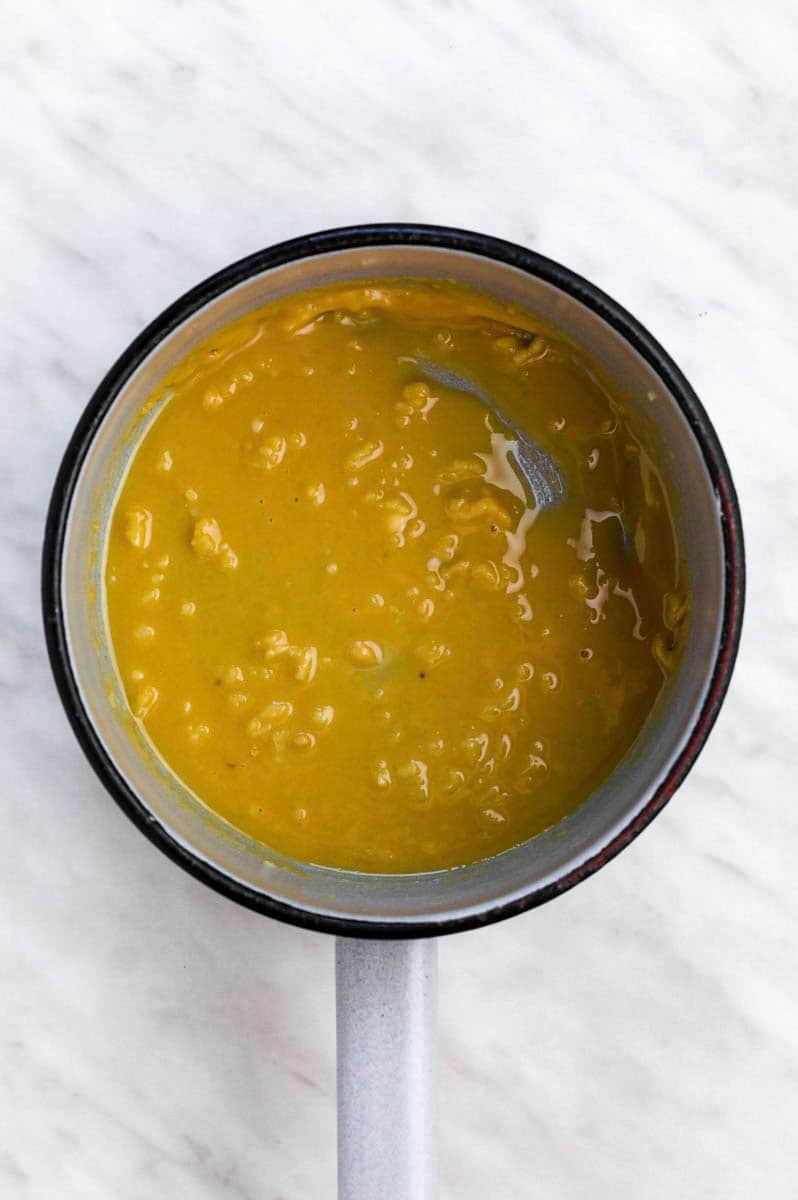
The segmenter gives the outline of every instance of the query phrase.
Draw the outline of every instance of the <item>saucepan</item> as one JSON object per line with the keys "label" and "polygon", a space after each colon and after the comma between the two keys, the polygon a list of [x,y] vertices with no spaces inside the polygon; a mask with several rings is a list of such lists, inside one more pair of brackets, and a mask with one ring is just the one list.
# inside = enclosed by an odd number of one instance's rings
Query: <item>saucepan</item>
{"label": "saucepan", "polygon": [[[312,234],[261,251],[221,271],[180,298],[135,339],[100,384],[79,422],[57,475],[46,528],[43,562],[43,602],[47,644],[59,692],[78,740],[110,794],[144,834],[171,859],[218,892],[267,916],[336,936],[339,1140],[339,1196],[345,1200],[427,1200],[437,1192],[435,1048],[436,936],[487,925],[548,901],[593,874],[633,840],[664,806],[689,771],[710,731],[728,686],[740,635],[744,596],[744,554],[740,514],[727,462],[706,413],[678,367],[639,323],[605,294],[568,269],[527,249],[480,234],[439,227],[391,224],[361,226]],[[366,875],[289,860],[246,838],[208,811],[159,760],[127,708],[109,644],[101,583],[110,511],[141,431],[134,418],[154,386],[193,345],[227,323],[279,296],[335,281],[380,276],[445,277],[509,300],[559,327],[613,376],[640,424],[659,445],[692,600],[684,654],[629,754],[581,808],[551,831],[476,865],[448,871],[400,875]]]}

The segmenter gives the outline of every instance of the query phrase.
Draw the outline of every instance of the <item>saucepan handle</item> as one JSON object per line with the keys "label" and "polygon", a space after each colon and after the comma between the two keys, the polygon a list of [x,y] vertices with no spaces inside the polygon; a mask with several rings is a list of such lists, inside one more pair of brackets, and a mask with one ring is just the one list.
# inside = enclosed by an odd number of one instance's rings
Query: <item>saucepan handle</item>
{"label": "saucepan handle", "polygon": [[437,1108],[437,946],[434,939],[404,940],[371,940],[338,938],[336,949],[338,1124],[338,1200],[434,1200],[438,1193]]}

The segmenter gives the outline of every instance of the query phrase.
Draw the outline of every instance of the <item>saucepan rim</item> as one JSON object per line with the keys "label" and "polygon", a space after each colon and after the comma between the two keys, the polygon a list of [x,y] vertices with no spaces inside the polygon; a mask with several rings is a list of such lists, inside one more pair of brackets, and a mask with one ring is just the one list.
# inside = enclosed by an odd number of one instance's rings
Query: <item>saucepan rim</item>
{"label": "saucepan rim", "polygon": [[[730,470],[714,429],[698,397],[676,364],[645,328],[616,301],[570,269],[532,250],[484,234],[443,226],[402,223],[356,225],[313,233],[260,250],[220,270],[176,300],[137,336],[103,378],[78,421],[58,471],[45,524],[42,564],[42,599],[46,644],[57,688],[71,726],[92,768],[125,814],[168,857],[211,888],[246,907],[297,926],[341,935],[396,938],[438,935],[489,924],[544,903],[590,876],[627,846],[663,808],[691,769],[713,726],[729,684],[741,636],[745,591],[745,560],[741,514]],[[387,918],[374,921],[302,909],[247,885],[190,850],[162,825],[132,790],[109,756],[85,707],[69,653],[62,595],[63,563],[70,509],[83,463],[109,409],[131,376],[158,345],[202,307],[253,276],[300,259],[338,251],[397,245],[449,249],[487,258],[545,281],[585,305],[623,337],[652,368],[676,400],[698,443],[718,503],[725,562],[721,632],[706,696],[680,752],[644,807],[594,854],[540,888],[531,883],[529,892],[506,902],[499,901],[478,912],[434,916],[411,924]]]}

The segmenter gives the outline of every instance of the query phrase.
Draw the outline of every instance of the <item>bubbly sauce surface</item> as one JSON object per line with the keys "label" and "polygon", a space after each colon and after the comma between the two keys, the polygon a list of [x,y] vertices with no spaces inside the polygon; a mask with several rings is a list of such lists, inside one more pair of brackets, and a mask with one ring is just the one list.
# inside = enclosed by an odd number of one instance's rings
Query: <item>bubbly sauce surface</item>
{"label": "bubbly sauce surface", "polygon": [[[677,657],[688,604],[665,490],[658,469],[626,417],[623,404],[574,346],[527,314],[450,282],[385,280],[302,293],[248,315],[204,341],[172,371],[148,403],[161,407],[135,454],[116,505],[108,542],[106,589],[110,633],[129,704],[166,762],[208,807],[260,843],[305,861],[369,872],[426,871],[470,863],[520,843],[560,821],[582,804],[629,750]],[[565,481],[557,504],[539,509],[518,462],[515,425],[552,457]],[[424,378],[420,358],[467,376],[492,397],[500,415],[477,397]]]}

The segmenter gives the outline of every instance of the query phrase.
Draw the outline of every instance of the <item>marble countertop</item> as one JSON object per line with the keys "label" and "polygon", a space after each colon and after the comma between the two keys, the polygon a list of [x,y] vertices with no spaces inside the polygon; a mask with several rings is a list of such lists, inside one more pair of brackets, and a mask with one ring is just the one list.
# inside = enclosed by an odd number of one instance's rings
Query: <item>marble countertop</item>
{"label": "marble countertop", "polygon": [[484,230],[528,244],[584,273],[637,314],[682,365],[709,409],[735,472],[746,524],[750,578],[747,622],[736,679],[711,741],[682,791],[644,836],[594,879],[538,912],[441,944],[444,1195],[462,1200],[544,1197],[562,1200],[746,1200],[764,1190],[774,1200],[798,1196],[794,1135],[798,1070],[796,939],[798,637],[796,615],[798,360],[796,10],[784,0],[651,6],[510,0],[271,6],[250,1],[34,4],[9,0],[0,52],[2,237],[0,475],[0,675],[3,813],[0,882],[0,1196],[23,1200],[303,1200],[335,1193],[333,941],[266,921],[214,895],[161,857],[119,813],[90,771],[65,721],[46,663],[39,617],[38,572],[44,513],[55,470],[73,425],[101,374],[141,326],[196,280],[251,250],[309,230],[364,220],[429,220]]}

